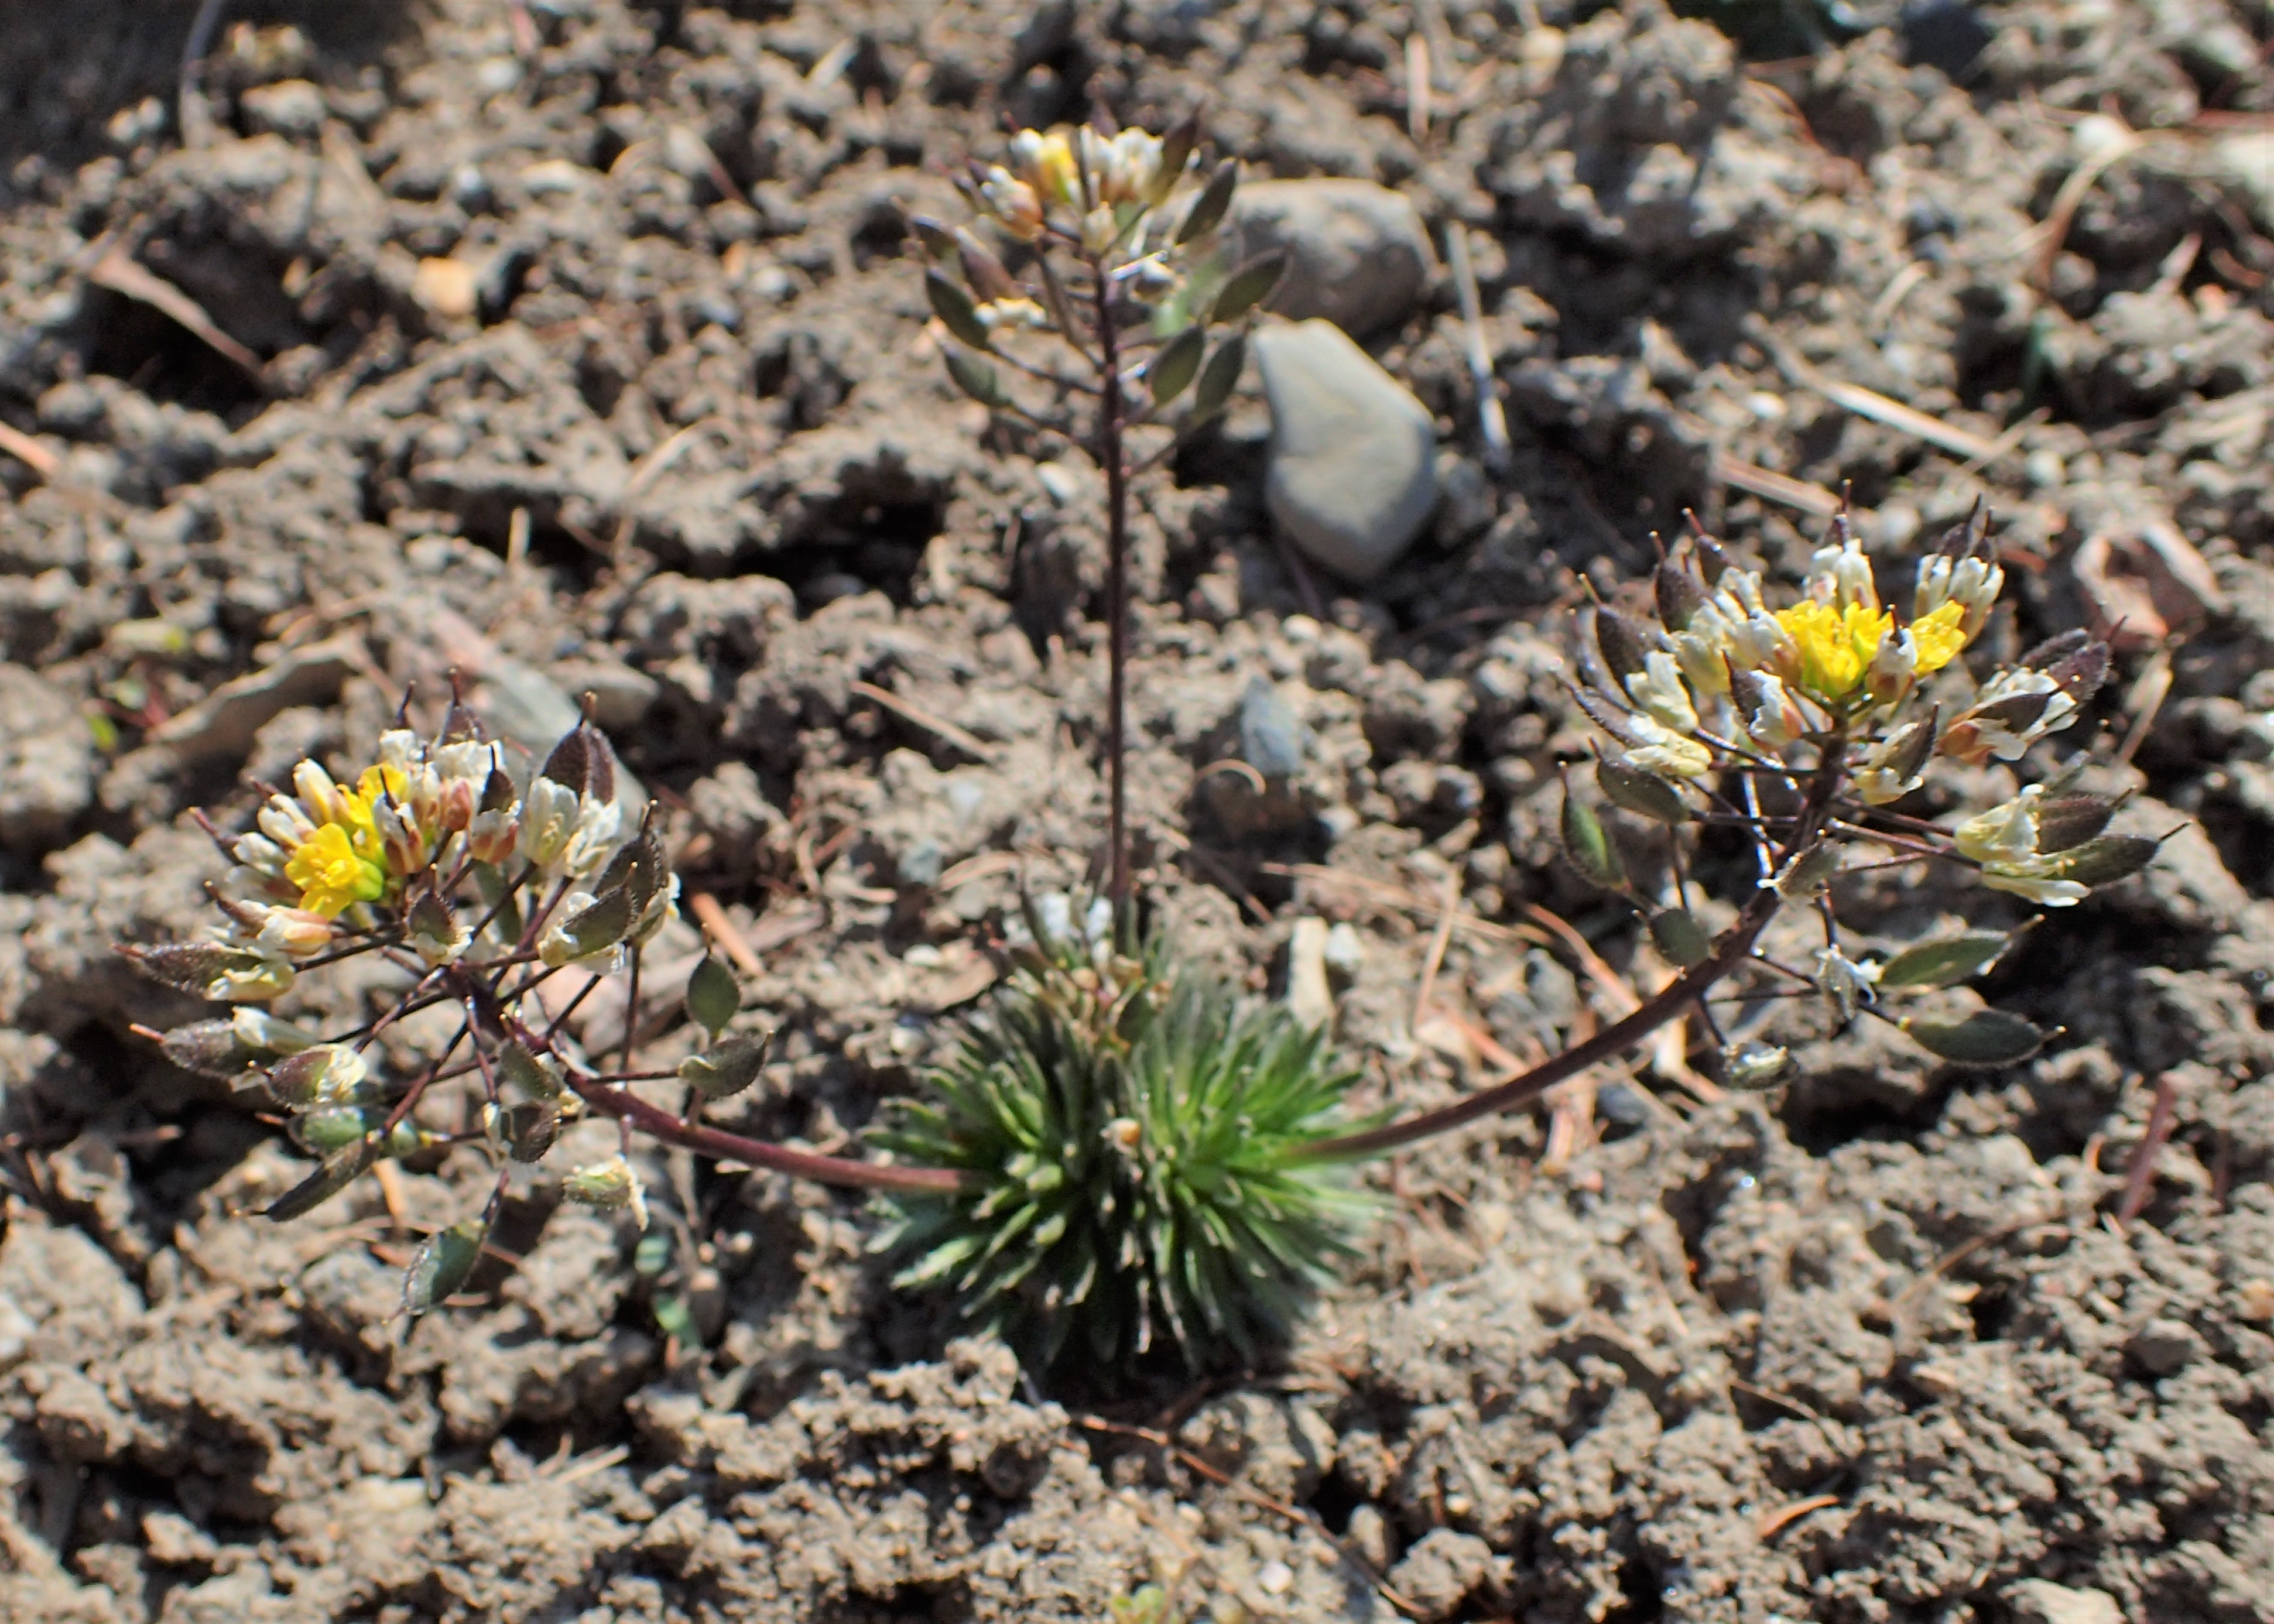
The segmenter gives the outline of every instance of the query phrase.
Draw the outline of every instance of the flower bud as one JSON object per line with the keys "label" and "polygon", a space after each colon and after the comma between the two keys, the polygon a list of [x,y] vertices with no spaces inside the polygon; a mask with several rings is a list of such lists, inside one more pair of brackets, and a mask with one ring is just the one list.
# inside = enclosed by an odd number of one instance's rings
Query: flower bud
{"label": "flower bud", "polygon": [[406,921],[408,944],[430,969],[455,962],[471,944],[471,929],[457,918],[447,901],[432,891],[421,895],[410,909]]}
{"label": "flower bud", "polygon": [[328,950],[337,937],[332,921],[320,914],[299,908],[281,906],[269,908],[251,945],[267,957],[282,956],[293,959],[311,957]]}
{"label": "flower bud", "polygon": [[465,827],[468,853],[475,861],[493,865],[501,864],[513,855],[522,837],[523,810],[511,781],[501,768],[492,768],[477,808]]}
{"label": "flower bud", "polygon": [[1923,783],[1924,770],[1935,747],[1938,717],[1932,715],[1896,730],[1866,753],[1852,780],[1864,803],[1874,806],[1887,805],[1915,791]]}

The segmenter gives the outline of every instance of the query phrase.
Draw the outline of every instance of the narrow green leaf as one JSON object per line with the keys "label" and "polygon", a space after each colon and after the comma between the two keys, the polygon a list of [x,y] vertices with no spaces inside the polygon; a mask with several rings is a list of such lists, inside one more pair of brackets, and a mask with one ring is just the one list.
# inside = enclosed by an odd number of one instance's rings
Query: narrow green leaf
{"label": "narrow green leaf", "polygon": [[1253,258],[1235,270],[1216,296],[1209,318],[1213,324],[1233,322],[1269,297],[1285,274],[1290,258],[1284,247]]}
{"label": "narrow green leaf", "polygon": [[1895,952],[1882,966],[1877,983],[1881,989],[1945,988],[1963,981],[1986,970],[2007,949],[2012,938],[2003,933],[1969,932],[1916,944]]}
{"label": "narrow green leaf", "polygon": [[1178,245],[1186,244],[1214,229],[1227,211],[1239,181],[1239,164],[1237,159],[1228,159],[1220,163],[1184,219],[1175,239]]}
{"label": "narrow green leaf", "polygon": [[2000,1066],[2017,1064],[2037,1053],[2051,1035],[2025,1019],[2000,1011],[1985,1008],[1954,1022],[1911,1018],[1901,1022],[1904,1030],[1922,1047],[1939,1057],[1964,1065]]}
{"label": "narrow green leaf", "polygon": [[964,349],[948,348],[944,352],[945,363],[952,379],[960,389],[971,398],[991,408],[1000,408],[1006,401],[996,368]]}
{"label": "narrow green leaf", "polygon": [[1205,331],[1195,325],[1177,335],[1157,351],[1148,368],[1147,378],[1155,405],[1166,407],[1192,383],[1200,368],[1205,343]]}
{"label": "narrow green leaf", "polygon": [[930,306],[952,335],[968,346],[983,350],[991,348],[991,335],[979,317],[970,295],[964,288],[935,268],[926,270],[925,287]]}
{"label": "narrow green leaf", "polygon": [[1209,357],[1201,372],[1188,421],[1195,425],[1221,412],[1227,404],[1244,368],[1246,343],[1245,334],[1236,334],[1221,344]]}

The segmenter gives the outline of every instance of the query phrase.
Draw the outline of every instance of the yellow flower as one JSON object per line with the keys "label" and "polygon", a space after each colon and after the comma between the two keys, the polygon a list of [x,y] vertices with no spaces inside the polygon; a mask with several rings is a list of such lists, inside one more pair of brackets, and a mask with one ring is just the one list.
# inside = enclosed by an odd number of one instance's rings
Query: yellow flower
{"label": "yellow flower", "polygon": [[1858,687],[1882,641],[1893,628],[1892,614],[1852,602],[1841,609],[1810,599],[1778,613],[1773,618],[1792,639],[1800,657],[1799,684],[1810,693],[1828,701],[1841,700]]}
{"label": "yellow flower", "polygon": [[1012,139],[1011,149],[1014,160],[1025,172],[1024,177],[1043,198],[1078,208],[1083,202],[1079,170],[1072,145],[1063,132],[1045,133],[1023,129]]}
{"label": "yellow flower", "polygon": [[[302,891],[300,908],[328,919],[335,916],[354,902],[376,900],[385,892],[386,875],[379,864],[359,853],[348,829],[336,823],[326,823],[298,847],[286,865],[285,878]],[[369,817],[367,805],[364,809],[366,828]]]}
{"label": "yellow flower", "polygon": [[1922,676],[1942,669],[1965,647],[1969,637],[1964,625],[1968,612],[1966,604],[1954,599],[1944,602],[1926,614],[1913,620],[1909,628],[1916,647],[1916,671]]}

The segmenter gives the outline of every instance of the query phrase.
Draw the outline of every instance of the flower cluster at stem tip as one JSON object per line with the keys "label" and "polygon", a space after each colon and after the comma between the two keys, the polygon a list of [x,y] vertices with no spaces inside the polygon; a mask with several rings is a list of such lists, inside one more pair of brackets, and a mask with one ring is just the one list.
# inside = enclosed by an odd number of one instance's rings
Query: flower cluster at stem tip
{"label": "flower cluster at stem tip", "polygon": [[[1886,808],[1918,789],[1936,756],[1970,764],[2019,761],[2035,742],[2073,724],[2107,673],[2108,649],[2077,632],[2057,637],[1965,689],[1933,680],[1963,673],[1959,659],[1982,632],[2005,582],[1981,514],[1972,515],[1918,562],[1907,616],[1883,603],[1871,565],[1842,511],[1812,559],[1796,602],[1772,608],[1761,573],[1740,567],[1710,538],[1695,537],[1686,561],[1669,559],[1656,574],[1654,619],[1637,621],[1607,608],[1593,612],[1593,646],[1581,652],[1594,674],[1582,703],[1622,746],[1621,766],[1680,783],[1726,770],[1792,776],[1796,746],[1841,774],[1845,792],[1865,808]],[[2090,887],[2069,875],[2078,861],[2043,837],[2034,810],[2045,792],[2035,786],[2014,801],[1966,820],[1950,837],[1956,853],[1987,885],[2052,906],[2078,901]]]}

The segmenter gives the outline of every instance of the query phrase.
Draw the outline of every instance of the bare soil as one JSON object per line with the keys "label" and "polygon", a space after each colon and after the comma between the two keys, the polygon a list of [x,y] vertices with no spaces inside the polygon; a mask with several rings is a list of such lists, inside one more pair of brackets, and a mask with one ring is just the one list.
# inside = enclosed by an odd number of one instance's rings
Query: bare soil
{"label": "bare soil", "polygon": [[[1918,8],[1838,45],[1791,37],[1792,6],[1721,11],[1755,54],[1658,4],[919,2],[230,4],[203,79],[211,139],[184,147],[175,86],[190,0],[76,0],[0,16],[0,1048],[11,1182],[0,1272],[0,1616],[54,1620],[1089,1620],[1156,1578],[1189,1618],[1862,1624],[2274,1621],[2274,513],[2265,491],[2274,387],[2270,14],[2241,0],[2044,0]],[[254,778],[359,747],[414,681],[460,666],[526,741],[589,690],[705,890],[764,955],[749,1000],[784,1035],[747,1125],[825,1147],[851,1144],[983,996],[1014,887],[1079,878],[1101,837],[1102,485],[1065,447],[992,431],[944,380],[904,232],[1002,127],[1083,115],[1160,124],[1191,109],[1258,174],[1375,179],[1470,231],[1513,466],[1487,475],[1449,279],[1372,348],[1439,417],[1448,500],[1412,556],[1361,597],[1288,562],[1263,516],[1261,403],[1139,485],[1135,798],[1148,893],[1190,950],[1276,995],[1296,918],[1351,919],[1365,950],[1337,1018],[1377,1100],[1443,1101],[1491,1070],[1475,1034],[1521,1055],[1563,1041],[1664,968],[1551,857],[1555,763],[1585,751],[1555,670],[1559,608],[1636,574],[1686,507],[1774,568],[1796,568],[1843,483],[1885,572],[1980,499],[1999,513],[2013,583],[1993,654],[2086,620],[2078,558],[2198,554],[2210,579],[2161,587],[2090,728],[2096,784],[2134,790],[2124,827],[2175,834],[2149,874],[2039,926],[1982,990],[2063,1034],[2025,1066],[1962,1073],[1801,1002],[1762,1004],[1752,1030],[1796,1048],[1789,1089],[1701,1103],[1666,1054],[1599,1085],[1591,1135],[1550,1158],[1544,1118],[1499,1119],[1371,1170],[1390,1212],[1281,1366],[1196,1387],[1163,1370],[1136,1395],[1039,1389],[1003,1350],[890,1291],[860,1199],[653,1157],[663,1227],[688,1237],[699,1348],[667,1344],[629,1229],[524,1192],[470,1302],[404,1328],[395,1317],[409,1235],[456,1217],[488,1171],[464,1151],[282,1226],[243,1214],[298,1177],[296,1152],[128,1032],[188,1015],[109,949],[191,929],[217,861],[183,814],[245,815]],[[1245,820],[1200,780],[1261,673],[1312,730],[1299,818]],[[1907,874],[1858,881],[1847,912],[1882,944],[1956,918],[2015,926],[2026,909]],[[2135,1223],[2114,1217],[2161,1079],[2173,1115]],[[1943,424],[1939,441],[1839,404],[1841,385],[1876,391]],[[1539,907],[1590,936],[1604,975],[1535,938]],[[202,310],[220,345],[134,291],[136,266]],[[1423,1020],[1414,997],[1446,899],[1458,912]],[[1417,140],[1406,66],[1418,33],[1437,85]],[[2003,771],[1939,786],[1947,805],[2009,786]]]}

